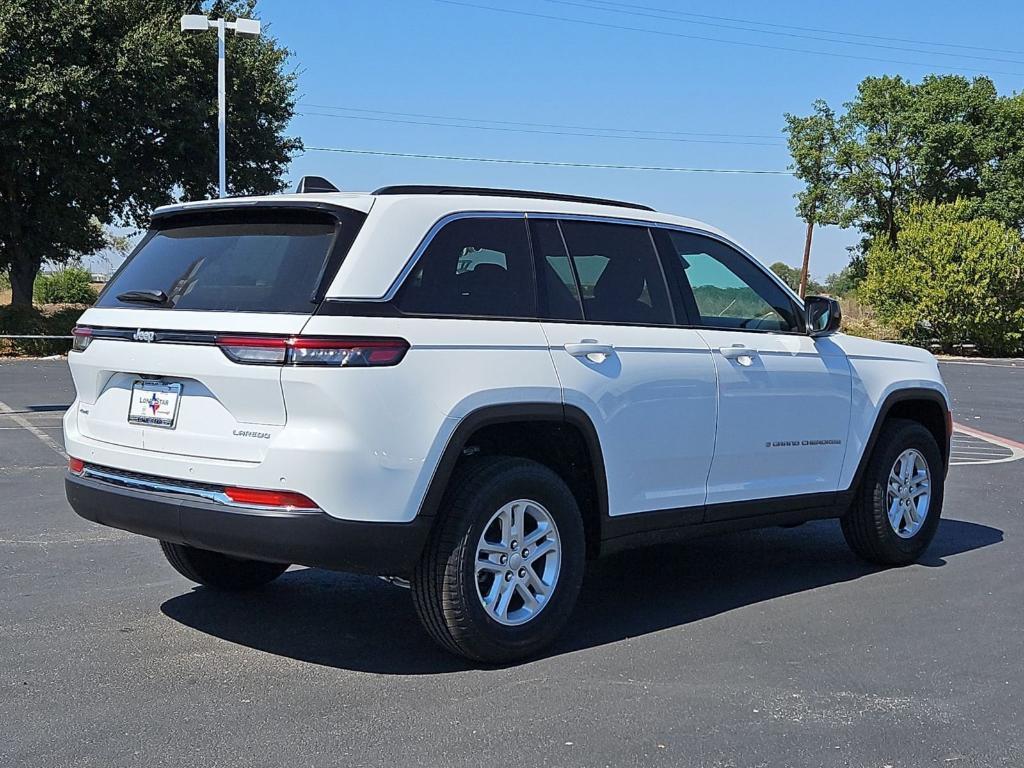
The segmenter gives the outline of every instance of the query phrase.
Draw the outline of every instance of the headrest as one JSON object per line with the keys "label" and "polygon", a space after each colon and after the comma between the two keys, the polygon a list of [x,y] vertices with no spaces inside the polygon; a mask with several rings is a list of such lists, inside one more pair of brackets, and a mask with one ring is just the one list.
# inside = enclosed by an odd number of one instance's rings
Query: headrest
{"label": "headrest", "polygon": [[500,277],[504,278],[507,272],[506,268],[498,264],[488,263],[479,263],[475,267],[470,273],[481,279],[488,280]]}
{"label": "headrest", "polygon": [[637,300],[642,293],[645,285],[645,279],[643,271],[638,259],[622,256],[618,256],[610,260],[598,279],[594,287],[594,298],[601,301],[631,302]]}

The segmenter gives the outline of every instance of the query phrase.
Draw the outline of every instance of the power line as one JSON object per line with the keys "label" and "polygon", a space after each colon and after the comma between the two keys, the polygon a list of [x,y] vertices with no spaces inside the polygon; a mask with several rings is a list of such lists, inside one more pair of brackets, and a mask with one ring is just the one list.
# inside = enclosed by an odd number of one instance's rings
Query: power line
{"label": "power line", "polygon": [[296,114],[344,119],[411,125],[519,133],[612,139],[635,141],[651,141],[758,146],[778,147],[785,145],[780,142],[763,142],[716,139],[695,139],[655,136],[628,136],[553,130],[477,125],[462,125],[451,123],[360,115],[348,115],[319,112],[299,112]]}
{"label": "power line", "polygon": [[[852,41],[790,32],[777,31],[681,18],[685,16],[697,16],[701,18],[714,18],[730,22],[754,24],[759,23],[675,11],[647,6],[637,6],[605,0],[544,0],[549,3],[605,12],[644,17],[729,30],[752,32],[756,34],[770,35],[846,45],[868,47],[905,52],[938,55],[1020,65],[1024,65],[1024,61],[997,57],[929,50],[877,43]],[[824,34],[842,35],[842,32],[828,32]],[[658,13],[649,13],[643,11],[658,11]]]}
{"label": "power line", "polygon": [[498,164],[601,169],[636,171],[690,173],[766,175],[793,176],[791,172],[782,170],[702,168],[644,165],[625,165],[605,163],[589,163],[533,160],[504,158],[487,158],[436,154],[408,153],[336,147],[304,147],[305,151],[339,153],[412,159],[421,159]]}
{"label": "power line", "polygon": [[625,8],[661,11],[679,16],[683,16],[741,23],[746,23],[775,28],[814,32],[866,39],[965,49],[1024,56],[1024,51],[1019,50],[992,48],[988,46],[978,46],[954,43],[902,38],[834,30],[825,28],[783,24],[731,17],[727,17],[668,9],[642,5],[637,5],[609,0],[591,0],[591,1]]}
{"label": "power line", "polygon": [[460,0],[434,0],[434,2],[450,5],[507,14],[536,18],[551,21],[559,21],[601,28],[643,33],[668,37],[706,41],[738,46],[855,60],[869,61],[890,64],[898,64],[937,69],[953,70],[983,74],[1000,74],[1024,78],[1024,73],[992,70],[987,70],[949,65],[910,61],[826,51],[813,50],[745,41],[739,41],[685,33],[628,26],[575,18],[481,5]]}
{"label": "power line", "polygon": [[778,134],[752,134],[730,133],[673,131],[663,130],[562,124],[541,123],[518,121],[498,120],[487,118],[463,117],[392,111],[318,104],[307,102],[299,102],[299,106],[311,107],[317,109],[324,109],[405,117],[409,117],[502,125],[574,130],[599,131],[619,133],[677,136],[776,139],[780,138]]}

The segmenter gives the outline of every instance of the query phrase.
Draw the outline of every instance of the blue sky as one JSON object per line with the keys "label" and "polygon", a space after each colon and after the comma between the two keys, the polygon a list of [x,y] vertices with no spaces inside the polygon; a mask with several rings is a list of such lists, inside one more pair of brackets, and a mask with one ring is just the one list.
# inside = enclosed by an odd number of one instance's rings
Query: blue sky
{"label": "blue sky", "polygon": [[[837,106],[850,99],[863,76],[890,73],[917,79],[929,72],[990,73],[1002,94],[1024,89],[1024,5],[1018,0],[987,0],[983,3],[941,0],[832,2],[680,2],[676,0],[609,0],[608,7],[635,6],[861,34],[1022,52],[1018,54],[851,37],[878,46],[919,49],[924,53],[834,42],[837,35],[692,17],[688,23],[636,14],[672,15],[663,11],[601,12],[594,0],[464,0],[470,4],[673,33],[652,34],[486,10],[428,0],[261,0],[258,8],[266,30],[293,51],[300,78],[300,107],[290,130],[311,147],[337,147],[417,153],[638,165],[784,170],[789,162],[781,130],[784,112],[806,113],[815,97]],[[395,183],[440,183],[533,188],[629,199],[712,223],[730,233],[764,261],[800,262],[804,226],[795,216],[792,196],[799,184],[789,176],[723,175],[515,166],[310,152],[296,159],[288,175],[292,181],[305,174],[324,175],[343,189],[364,190]],[[857,233],[826,227],[816,238],[811,274],[821,277],[842,267]],[[586,129],[533,128],[537,133],[430,126],[382,121],[459,122],[382,113],[408,113],[486,121],[578,126]],[[673,141],[552,134],[608,132],[590,129],[612,128],[672,132]],[[694,36],[890,60],[922,62],[920,66],[725,44]],[[722,28],[741,26],[831,39],[824,41]],[[980,60],[969,55],[1015,60],[1019,64]]]}

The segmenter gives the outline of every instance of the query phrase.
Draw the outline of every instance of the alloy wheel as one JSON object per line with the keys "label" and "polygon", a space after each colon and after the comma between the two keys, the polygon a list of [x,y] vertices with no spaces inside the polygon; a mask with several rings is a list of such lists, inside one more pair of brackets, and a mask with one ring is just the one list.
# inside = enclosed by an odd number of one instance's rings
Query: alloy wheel
{"label": "alloy wheel", "polygon": [[908,539],[914,536],[923,526],[928,513],[931,494],[931,479],[928,464],[922,453],[912,448],[903,451],[897,458],[889,474],[887,485],[886,500],[889,523],[895,533],[902,538]]}
{"label": "alloy wheel", "polygon": [[525,624],[537,616],[549,602],[557,583],[561,562],[561,547],[558,531],[553,518],[544,506],[534,500],[520,499],[504,504],[488,521],[478,541],[475,564],[475,574],[478,597],[489,617],[502,625],[513,626]]}

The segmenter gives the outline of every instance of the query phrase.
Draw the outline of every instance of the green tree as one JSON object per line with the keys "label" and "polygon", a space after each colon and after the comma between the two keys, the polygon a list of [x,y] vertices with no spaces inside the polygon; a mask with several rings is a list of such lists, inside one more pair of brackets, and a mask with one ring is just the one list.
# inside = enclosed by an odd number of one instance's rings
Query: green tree
{"label": "green tree", "polygon": [[808,142],[794,142],[795,132],[789,133],[796,174],[807,183],[803,196],[813,192],[815,146],[827,146],[814,142],[814,119],[820,119],[836,142],[824,186],[839,209],[836,221],[840,226],[855,226],[863,237],[845,278],[856,283],[866,272],[865,256],[881,238],[894,248],[898,245],[900,217],[916,203],[965,201],[971,214],[991,218],[1020,229],[1024,228],[1024,95],[1000,97],[990,79],[931,75],[916,83],[890,76],[864,78],[855,97],[840,115],[832,114],[822,102],[816,102],[813,114],[806,118],[786,118],[813,138]]}
{"label": "green tree", "polygon": [[855,292],[866,276],[866,261],[859,254],[852,257],[850,263],[837,273],[830,274],[826,277],[823,287],[825,292],[833,296],[847,296]]}
{"label": "green tree", "polygon": [[959,201],[947,204],[919,203],[898,216],[899,242],[895,247],[886,239],[878,239],[868,255],[868,275],[861,288],[861,295],[875,310],[880,320],[898,331],[905,338],[920,340],[934,337],[946,344],[973,342],[990,354],[1007,355],[1024,352],[1024,245],[1019,232],[993,219],[974,218],[971,202]]}
{"label": "green tree", "polygon": [[[143,226],[154,206],[214,194],[216,175],[216,41],[213,35],[189,35],[179,32],[179,17],[188,11],[231,17],[255,15],[255,0],[75,0],[0,0],[0,268],[8,271],[15,305],[31,304],[33,284],[43,262],[59,264],[93,252],[105,244],[104,224]],[[282,188],[281,175],[302,142],[283,134],[294,110],[295,74],[286,70],[288,52],[267,35],[254,39],[228,38],[228,142],[229,190],[236,194],[273,192]]]}
{"label": "green tree", "polygon": [[998,220],[1024,232],[1024,94],[1017,94],[1000,99],[993,126],[990,131],[990,142],[993,149],[992,158],[979,167],[979,191],[982,196],[977,208],[980,214]]}
{"label": "green tree", "polygon": [[[802,271],[781,261],[771,264],[770,269],[788,285],[793,291],[798,291],[802,277]],[[805,287],[808,292],[812,294],[822,293],[826,288],[812,279],[808,279]]]}
{"label": "green tree", "polygon": [[812,114],[803,118],[785,113],[787,140],[793,162],[791,166],[796,177],[804,182],[805,188],[796,194],[798,215],[806,222],[804,250],[798,285],[794,287],[801,298],[806,295],[814,226],[838,223],[842,203],[841,190],[839,183],[841,170],[837,163],[837,152],[841,144],[841,126],[831,108],[821,99],[814,103]]}
{"label": "green tree", "polygon": [[897,77],[870,77],[859,83],[857,97],[847,105],[836,159],[840,170],[838,186],[845,205],[840,223],[858,226],[864,234],[866,251],[876,238],[885,238],[892,247],[897,246],[900,216],[917,202],[947,202],[978,199],[983,193],[979,182],[982,167],[994,157],[995,147],[992,131],[1001,104],[992,81],[982,77],[970,81],[961,76],[927,76],[918,85]]}

